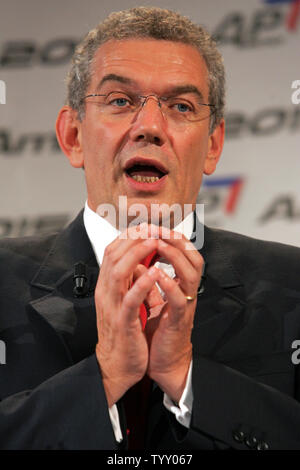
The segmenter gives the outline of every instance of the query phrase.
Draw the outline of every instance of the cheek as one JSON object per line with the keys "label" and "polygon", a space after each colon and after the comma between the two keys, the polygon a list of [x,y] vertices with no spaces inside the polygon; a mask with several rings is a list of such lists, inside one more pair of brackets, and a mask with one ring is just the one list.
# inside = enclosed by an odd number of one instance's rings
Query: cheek
{"label": "cheek", "polygon": [[187,130],[181,134],[178,138],[178,154],[180,155],[181,165],[185,174],[189,177],[195,178],[197,174],[203,170],[204,164],[205,159],[208,151],[208,133],[198,127],[196,130],[194,129]]}
{"label": "cheek", "polygon": [[103,168],[108,165],[111,167],[112,163],[117,152],[118,147],[122,138],[121,129],[117,126],[111,123],[105,122],[98,122],[94,119],[90,118],[83,127],[82,146],[83,148],[84,158],[86,162],[90,161],[94,167],[95,163],[98,167]]}

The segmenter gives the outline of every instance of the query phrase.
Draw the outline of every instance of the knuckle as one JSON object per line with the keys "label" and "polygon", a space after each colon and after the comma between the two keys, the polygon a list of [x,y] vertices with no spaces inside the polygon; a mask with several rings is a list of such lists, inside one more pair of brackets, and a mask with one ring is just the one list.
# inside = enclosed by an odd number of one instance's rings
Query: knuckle
{"label": "knuckle", "polygon": [[177,304],[178,309],[180,312],[184,312],[187,304],[187,299],[186,301],[185,297],[182,297],[182,299],[181,297],[179,301],[178,299],[178,306]]}
{"label": "knuckle", "polygon": [[104,255],[108,257],[109,256],[110,256],[112,252],[112,247],[110,243],[109,245],[107,245],[104,251]]}
{"label": "knuckle", "polygon": [[192,273],[189,279],[189,281],[193,286],[198,285],[199,281],[199,278],[198,273],[194,273],[193,275]]}
{"label": "knuckle", "polygon": [[119,270],[113,269],[115,270],[112,270],[111,276],[111,280],[114,282],[119,283],[122,278],[122,272],[123,271]]}
{"label": "knuckle", "polygon": [[196,269],[200,271],[201,273],[202,269],[204,262],[202,257],[200,255],[198,258],[197,256],[195,263]]}
{"label": "knuckle", "polygon": [[110,245],[109,245],[105,248],[104,253],[104,258],[108,260],[111,264],[114,264],[116,260],[115,249]]}
{"label": "knuckle", "polygon": [[123,299],[123,307],[125,307],[125,309],[131,309],[135,307],[134,302],[135,299],[128,293]]}

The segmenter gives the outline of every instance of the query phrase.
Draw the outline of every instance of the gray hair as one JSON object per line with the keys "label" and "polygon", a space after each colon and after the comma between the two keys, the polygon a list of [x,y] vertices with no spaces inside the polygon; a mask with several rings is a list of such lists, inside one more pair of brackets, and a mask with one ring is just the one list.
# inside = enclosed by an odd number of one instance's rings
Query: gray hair
{"label": "gray hair", "polygon": [[188,18],[174,11],[153,7],[137,7],[130,9],[112,13],[95,28],[91,30],[77,46],[73,55],[71,67],[66,79],[67,87],[67,104],[77,111],[79,120],[84,118],[85,109],[83,100],[91,80],[91,70],[95,53],[102,44],[110,40],[122,40],[132,38],[148,38],[160,40],[166,40],[188,44],[196,48],[204,59],[208,70],[209,102],[215,106],[215,112],[211,115],[210,132],[214,130],[224,116],[225,96],[225,74],[222,56],[218,50],[215,42],[207,31],[201,26],[194,23]]}

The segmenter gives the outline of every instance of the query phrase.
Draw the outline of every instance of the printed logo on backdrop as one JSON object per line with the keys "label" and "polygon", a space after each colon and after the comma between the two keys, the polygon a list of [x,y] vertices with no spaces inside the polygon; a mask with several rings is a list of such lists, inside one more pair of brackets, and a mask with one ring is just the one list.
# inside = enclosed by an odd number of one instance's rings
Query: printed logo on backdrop
{"label": "printed logo on backdrop", "polygon": [[259,216],[257,221],[259,225],[266,225],[272,222],[277,221],[282,221],[292,223],[300,223],[300,199],[299,195],[293,194],[279,194],[272,198],[268,203],[262,210]]}
{"label": "printed logo on backdrop", "polygon": [[[270,106],[251,113],[246,110],[228,112],[226,115],[226,138],[241,138],[245,136],[263,137],[272,136],[284,131],[293,134],[300,131],[300,108],[293,106],[286,107],[284,106]],[[293,94],[292,99],[296,100],[300,95],[300,91],[296,90]]]}
{"label": "printed logo on backdrop", "polygon": [[263,0],[265,4],[273,5],[284,4],[288,4],[291,6],[290,7],[287,11],[285,19],[285,23],[286,29],[292,31],[296,29],[299,21],[300,15],[300,0]]}
{"label": "printed logo on backdrop", "polygon": [[5,158],[9,157],[16,158],[27,154],[31,156],[38,157],[41,155],[50,156],[49,155],[58,155],[61,153],[55,133],[51,131],[47,132],[41,132],[39,131],[27,133],[19,133],[14,129],[0,128],[0,156]]}
{"label": "printed logo on backdrop", "polygon": [[244,182],[244,177],[238,176],[229,176],[220,178],[214,177],[204,178],[199,195],[196,202],[204,204],[205,222],[208,226],[215,227],[220,227],[224,225],[225,218],[227,220],[237,212]]}
{"label": "printed logo on backdrop", "polygon": [[213,35],[219,45],[231,45],[246,48],[250,48],[264,46],[271,46],[285,42],[287,34],[299,32],[300,10],[300,0],[261,0],[262,6],[249,15],[241,10],[233,11],[227,14],[222,18],[213,31]]}
{"label": "printed logo on backdrop", "polygon": [[[215,27],[209,29],[213,31],[213,35],[220,45],[231,45],[239,47],[245,47],[270,46],[283,42],[286,34],[299,32],[300,12],[300,0],[261,0],[261,7],[255,10],[251,15],[247,14],[241,10],[234,10],[227,14],[219,21]],[[25,38],[22,40],[9,40],[0,45],[0,68],[17,68],[32,67],[37,65],[42,66],[58,66],[68,64],[70,61],[79,38],[69,37],[61,37],[53,39],[41,44],[36,41]]]}
{"label": "printed logo on backdrop", "polygon": [[78,40],[77,38],[57,38],[50,40],[44,44],[39,44],[37,41],[24,39],[24,40],[7,41],[2,44],[0,42],[0,68],[17,68],[32,67],[36,65],[53,66],[63,65],[69,62],[72,56]]}
{"label": "printed logo on backdrop", "polygon": [[[251,114],[246,112],[248,110],[238,111],[233,111],[226,114],[226,138],[241,138],[249,134],[255,137],[268,136],[272,136],[283,131],[287,131],[292,134],[300,131],[300,107],[291,106],[287,107],[275,106],[261,109]],[[295,105],[300,105],[300,80],[294,80],[291,84],[292,93],[291,96],[291,103]]]}

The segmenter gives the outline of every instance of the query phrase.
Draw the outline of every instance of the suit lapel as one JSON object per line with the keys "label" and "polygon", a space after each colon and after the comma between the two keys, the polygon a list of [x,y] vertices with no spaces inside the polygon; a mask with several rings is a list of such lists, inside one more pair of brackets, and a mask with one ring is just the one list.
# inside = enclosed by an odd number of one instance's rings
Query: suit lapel
{"label": "suit lapel", "polygon": [[[74,221],[56,237],[42,264],[31,281],[32,290],[37,291],[43,295],[35,295],[29,304],[29,309],[33,309],[37,313],[58,333],[75,362],[93,353],[97,339],[96,320],[96,315],[93,295],[98,276],[99,270],[91,245],[87,236],[83,221],[83,212],[82,210]],[[86,265],[89,291],[87,296],[83,298],[76,298],[73,292],[74,284],[73,279],[74,263],[81,261]]]}
{"label": "suit lapel", "polygon": [[206,276],[204,282],[204,292],[198,296],[192,336],[193,347],[195,354],[211,356],[217,356],[219,351],[230,339],[241,326],[241,314],[245,306],[244,293],[243,285],[239,276],[235,270],[230,259],[223,246],[217,231],[204,227],[204,243],[203,248],[199,250],[205,261],[206,265]]}

